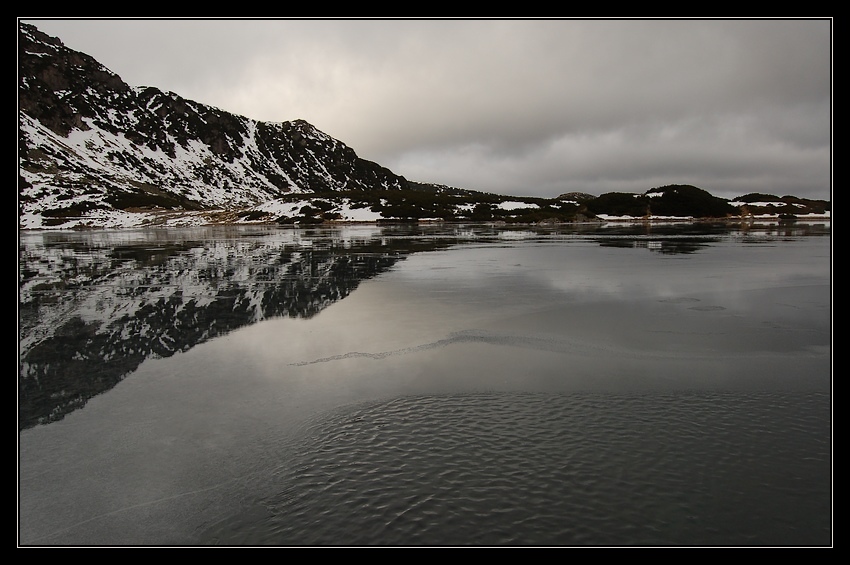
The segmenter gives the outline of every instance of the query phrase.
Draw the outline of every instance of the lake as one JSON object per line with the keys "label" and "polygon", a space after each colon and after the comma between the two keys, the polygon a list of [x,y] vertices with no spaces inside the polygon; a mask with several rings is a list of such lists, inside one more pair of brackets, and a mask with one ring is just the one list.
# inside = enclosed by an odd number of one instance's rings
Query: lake
{"label": "lake", "polygon": [[790,225],[620,224],[532,227],[476,225],[350,226],[302,228],[231,226],[138,230],[19,233],[18,470],[18,546],[832,546],[832,314],[830,224],[798,222]]}

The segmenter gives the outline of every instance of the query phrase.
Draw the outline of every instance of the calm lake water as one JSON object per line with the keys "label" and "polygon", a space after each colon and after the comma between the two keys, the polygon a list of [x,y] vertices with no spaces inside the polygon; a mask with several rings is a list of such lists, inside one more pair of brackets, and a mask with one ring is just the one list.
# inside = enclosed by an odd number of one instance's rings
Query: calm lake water
{"label": "calm lake water", "polygon": [[830,225],[798,223],[787,226],[628,225],[531,228],[480,226],[348,226],[316,229],[231,227],[75,232],[21,232],[19,236],[18,546],[207,546],[832,546],[831,253]]}

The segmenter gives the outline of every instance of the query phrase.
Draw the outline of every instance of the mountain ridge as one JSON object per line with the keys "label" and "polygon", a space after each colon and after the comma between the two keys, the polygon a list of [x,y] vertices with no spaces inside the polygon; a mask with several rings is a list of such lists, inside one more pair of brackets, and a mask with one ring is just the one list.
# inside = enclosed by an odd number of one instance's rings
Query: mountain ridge
{"label": "mountain ridge", "polygon": [[[686,217],[738,217],[759,214],[817,214],[828,217],[829,202],[778,196],[761,203],[729,204],[701,189],[673,190],[688,185],[673,185],[662,200],[659,187],[624,198],[620,192],[597,197],[579,192],[548,199],[493,194],[409,180],[374,162],[360,158],[353,149],[300,119],[282,122],[258,122],[151,86],[132,87],[89,55],[67,48],[59,38],[50,37],[30,24],[19,22],[18,50],[19,64],[19,200],[19,229],[54,229],[223,223],[310,224],[339,221],[436,221],[577,222],[621,215],[616,210],[628,208],[630,216],[644,217],[661,212],[653,204],[669,199],[667,207]],[[670,204],[687,192],[686,205]]]}

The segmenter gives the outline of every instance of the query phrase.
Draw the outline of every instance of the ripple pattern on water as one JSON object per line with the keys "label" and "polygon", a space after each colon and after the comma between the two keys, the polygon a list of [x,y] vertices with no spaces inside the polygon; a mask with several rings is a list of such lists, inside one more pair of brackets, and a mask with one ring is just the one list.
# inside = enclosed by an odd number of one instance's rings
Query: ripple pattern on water
{"label": "ripple pattern on water", "polygon": [[248,545],[763,545],[829,545],[831,538],[830,402],[828,394],[776,392],[702,392],[631,394],[568,394],[506,393],[406,397],[349,408],[311,422],[294,454],[272,478],[276,493],[262,502],[260,511],[223,521],[204,535],[214,543]]}

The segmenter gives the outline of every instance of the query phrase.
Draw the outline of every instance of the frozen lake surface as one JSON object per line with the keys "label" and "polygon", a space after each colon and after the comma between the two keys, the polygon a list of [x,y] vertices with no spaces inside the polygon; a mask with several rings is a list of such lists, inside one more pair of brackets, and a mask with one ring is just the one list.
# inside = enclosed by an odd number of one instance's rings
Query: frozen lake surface
{"label": "frozen lake surface", "polygon": [[21,232],[19,239],[19,545],[275,545],[830,546],[832,542],[831,250],[829,225],[799,223],[788,226],[595,226],[532,228],[480,226],[348,226],[310,229],[234,227],[78,232]]}

